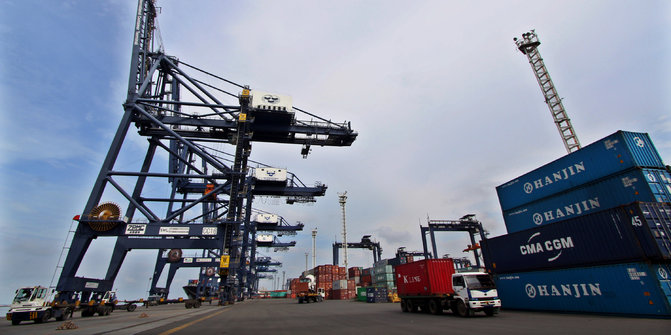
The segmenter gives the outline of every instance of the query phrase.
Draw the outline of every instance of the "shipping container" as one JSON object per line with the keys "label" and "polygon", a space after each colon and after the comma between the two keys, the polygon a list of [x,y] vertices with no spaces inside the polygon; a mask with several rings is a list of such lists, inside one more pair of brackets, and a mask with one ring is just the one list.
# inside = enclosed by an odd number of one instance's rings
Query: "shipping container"
{"label": "shipping container", "polygon": [[366,290],[366,298],[367,296],[366,302],[370,303],[374,303],[375,301],[375,287],[367,287]]}
{"label": "shipping container", "polygon": [[345,289],[335,289],[335,287],[332,291],[332,300],[345,300],[349,299],[348,295],[348,291]]}
{"label": "shipping container", "polygon": [[391,274],[393,273],[393,269],[392,265],[380,265],[374,267],[374,275],[376,276],[380,274]]}
{"label": "shipping container", "polygon": [[635,168],[593,183],[584,185],[525,205],[502,212],[508,233],[516,232],[555,222],[593,213],[598,211],[612,208],[638,201],[645,202],[671,202],[671,176],[667,171],[658,169],[643,169]]}
{"label": "shipping container", "polygon": [[666,168],[664,164],[648,135],[644,133],[638,133],[619,131],[580,149],[501,185],[496,188],[502,210],[508,210],[570,189],[635,167],[656,168],[661,169]]}
{"label": "shipping container", "polygon": [[360,277],[363,268],[359,267],[352,267],[348,269],[348,277],[351,278],[356,277]]}
{"label": "shipping container", "polygon": [[287,169],[269,168],[255,168],[253,173],[253,177],[259,182],[286,183],[287,179]]}
{"label": "shipping container", "polygon": [[493,273],[505,273],[546,269],[573,267],[648,260],[671,260],[671,203],[634,203],[631,204],[517,232],[480,241],[486,267]]}
{"label": "shipping container", "polygon": [[382,273],[384,274],[376,274],[374,279],[374,283],[392,282],[393,284],[394,280],[394,274],[392,273],[386,273],[388,274]]}
{"label": "shipping container", "polygon": [[260,223],[275,224],[279,223],[279,216],[275,214],[268,214],[262,213],[256,215],[256,222]]}
{"label": "shipping container", "polygon": [[334,280],[333,282],[333,286],[332,286],[334,290],[338,290],[347,289],[347,280]]}
{"label": "shipping container", "polygon": [[454,267],[453,259],[426,259],[401,265],[396,267],[396,282],[399,296],[424,296],[446,294],[453,294],[451,274],[455,272]]}
{"label": "shipping container", "polygon": [[597,313],[654,316],[671,316],[671,284],[669,280],[671,273],[671,263],[647,265],[639,262],[590,267],[574,268],[555,270],[496,275],[495,278],[502,303],[502,308],[515,309]]}
{"label": "shipping container", "polygon": [[394,289],[396,288],[396,284],[395,281],[391,280],[393,281],[386,281],[373,283],[373,286],[378,287],[382,287],[390,289]]}
{"label": "shipping container", "polygon": [[309,291],[309,283],[307,282],[298,282],[296,283],[295,283],[291,290],[293,294],[294,293],[304,293]]}
{"label": "shipping container", "polygon": [[377,267],[389,265],[392,264],[389,262],[393,262],[394,259],[383,259],[374,263],[374,267]]}

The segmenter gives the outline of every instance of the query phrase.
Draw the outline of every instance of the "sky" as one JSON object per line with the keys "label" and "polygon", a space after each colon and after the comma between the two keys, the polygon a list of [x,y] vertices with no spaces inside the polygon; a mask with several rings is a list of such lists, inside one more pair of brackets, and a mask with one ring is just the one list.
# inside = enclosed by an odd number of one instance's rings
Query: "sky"
{"label": "sky", "polygon": [[[298,245],[285,253],[261,248],[261,254],[283,262],[278,276],[297,277],[305,268],[306,251],[312,268],[310,229],[318,228],[316,265],[332,262],[332,242],[342,240],[342,216],[337,194],[347,191],[346,217],[348,241],[357,241],[367,233],[382,244],[384,258],[393,258],[397,247],[422,250],[419,225],[429,219],[454,219],[473,213],[493,237],[506,232],[494,187],[567,154],[526,57],[517,50],[512,38],[535,28],[542,44],[538,47],[583,147],[618,130],[647,132],[667,165],[671,160],[671,13],[669,1],[381,1],[192,1],[160,0],[159,31],[166,54],[253,89],[291,95],[295,106],[336,122],[349,121],[359,135],[352,147],[314,147],[306,160],[300,156],[300,146],[254,143],[251,159],[289,170],[310,186],[318,180],[329,186],[326,195],[312,205],[287,205],[272,199],[257,198],[253,207],[281,215],[290,223],[303,222],[307,228],[296,236],[278,238],[283,242],[295,240]],[[68,1],[0,0],[0,254],[0,304],[9,304],[16,287],[50,284],[72,221],[82,211],[122,115],[128,80],[133,28],[137,4],[135,0]],[[114,284],[123,300],[146,297],[155,258],[155,251],[131,250]],[[89,249],[78,275],[104,277],[114,239],[98,238]],[[438,233],[438,253],[462,257],[469,241],[467,233]],[[116,166],[125,167],[141,164],[144,141],[132,130]],[[171,288],[171,297],[184,296],[181,288],[198,270],[179,270]],[[371,251],[349,250],[349,266],[372,266]],[[275,282],[264,279],[261,286],[272,290]]]}

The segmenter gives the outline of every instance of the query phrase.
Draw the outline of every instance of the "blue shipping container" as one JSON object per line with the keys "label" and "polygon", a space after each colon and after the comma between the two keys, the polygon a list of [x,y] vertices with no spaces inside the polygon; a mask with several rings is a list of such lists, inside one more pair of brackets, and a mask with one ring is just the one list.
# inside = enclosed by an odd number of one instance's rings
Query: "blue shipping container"
{"label": "blue shipping container", "polygon": [[502,308],[515,309],[599,313],[656,316],[671,316],[671,284],[669,280],[671,273],[671,264],[624,263],[613,265],[594,267],[574,268],[559,270],[496,275],[495,278],[499,296],[502,302]]}
{"label": "blue shipping container", "polygon": [[609,209],[636,201],[649,202],[671,202],[671,176],[667,171],[659,169],[646,169],[634,168],[623,173],[609,177],[593,183],[588,184],[515,208],[503,212],[504,219],[508,232],[515,232],[592,213],[601,210]]}
{"label": "blue shipping container", "polygon": [[636,203],[534,228],[480,241],[487,269],[497,274],[546,269],[553,269],[649,260],[671,260],[671,203]]}
{"label": "blue shipping container", "polygon": [[664,163],[647,134],[619,131],[554,161],[501,185],[496,188],[502,210],[508,210],[578,186],[634,167],[665,168]]}

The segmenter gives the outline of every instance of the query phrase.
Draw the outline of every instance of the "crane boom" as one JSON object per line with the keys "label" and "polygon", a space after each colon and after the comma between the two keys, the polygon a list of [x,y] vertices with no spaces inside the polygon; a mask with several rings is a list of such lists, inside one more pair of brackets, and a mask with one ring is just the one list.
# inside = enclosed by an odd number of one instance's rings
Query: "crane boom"
{"label": "crane boom", "polygon": [[540,87],[558,130],[561,136],[566,149],[570,153],[579,150],[581,147],[570,120],[565,110],[562,102],[551,79],[548,71],[538,50],[540,43],[534,29],[529,32],[522,34],[522,39],[514,38],[514,41],[521,52],[526,55]]}

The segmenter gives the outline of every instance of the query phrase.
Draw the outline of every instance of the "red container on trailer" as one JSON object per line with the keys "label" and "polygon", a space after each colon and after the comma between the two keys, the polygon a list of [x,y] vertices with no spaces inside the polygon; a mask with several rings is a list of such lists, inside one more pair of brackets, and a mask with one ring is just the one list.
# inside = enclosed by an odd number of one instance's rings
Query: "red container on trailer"
{"label": "red container on trailer", "polygon": [[452,294],[454,293],[452,285],[452,276],[455,272],[453,259],[425,259],[410,263],[396,265],[396,282],[399,296],[422,296]]}

